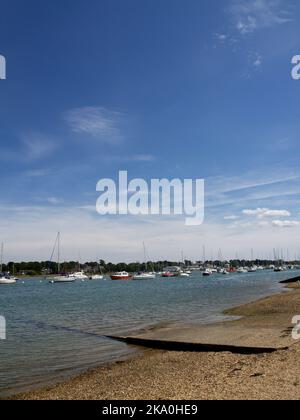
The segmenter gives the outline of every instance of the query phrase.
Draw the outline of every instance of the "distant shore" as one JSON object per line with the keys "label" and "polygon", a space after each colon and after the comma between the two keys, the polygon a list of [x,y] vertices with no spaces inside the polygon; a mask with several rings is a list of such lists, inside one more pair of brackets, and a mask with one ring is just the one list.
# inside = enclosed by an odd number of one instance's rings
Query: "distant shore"
{"label": "distant shore", "polygon": [[[213,325],[224,336],[217,339],[226,340],[234,328],[245,333],[243,339],[250,345],[259,341],[263,344],[270,341],[280,347],[288,346],[288,350],[278,350],[271,354],[249,355],[232,354],[228,352],[214,353],[179,352],[148,350],[142,354],[125,361],[115,363],[89,371],[79,376],[54,386],[18,395],[13,399],[45,399],[63,400],[82,399],[106,400],[111,399],[131,400],[148,399],[258,399],[300,399],[300,341],[292,340],[291,335],[292,326],[291,322],[294,315],[300,315],[300,282],[288,286],[292,291],[288,293],[285,292],[228,310],[225,314],[242,317],[237,320],[224,322]],[[211,326],[204,326],[209,330]]]}

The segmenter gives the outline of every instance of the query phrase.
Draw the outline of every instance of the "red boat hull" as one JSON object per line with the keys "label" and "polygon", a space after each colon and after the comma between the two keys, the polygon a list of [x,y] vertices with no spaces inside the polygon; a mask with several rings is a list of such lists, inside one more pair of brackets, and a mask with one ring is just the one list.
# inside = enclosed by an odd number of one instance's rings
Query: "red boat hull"
{"label": "red boat hull", "polygon": [[122,281],[130,280],[134,277],[132,276],[116,276],[112,275],[111,278],[111,280],[124,280]]}

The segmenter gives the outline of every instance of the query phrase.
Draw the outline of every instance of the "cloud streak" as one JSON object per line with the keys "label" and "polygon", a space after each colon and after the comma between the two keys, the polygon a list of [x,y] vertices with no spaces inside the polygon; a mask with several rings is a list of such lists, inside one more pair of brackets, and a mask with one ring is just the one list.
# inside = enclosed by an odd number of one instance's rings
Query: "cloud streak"
{"label": "cloud streak", "polygon": [[239,218],[239,216],[233,215],[227,215],[229,216],[224,216],[224,220],[232,220],[230,221],[234,220],[238,220]]}
{"label": "cloud streak", "polygon": [[76,108],[68,111],[64,114],[64,118],[72,132],[79,135],[83,135],[108,143],[117,143],[122,139],[122,135],[120,125],[122,119],[124,115],[120,112],[109,110],[103,107],[84,107],[80,108]]}
{"label": "cloud streak", "polygon": [[22,137],[22,143],[25,149],[24,152],[25,159],[31,161],[42,159],[51,155],[57,147],[56,142],[51,138],[42,134],[36,133],[31,133]]}
{"label": "cloud streak", "polygon": [[243,214],[247,216],[256,216],[260,218],[273,217],[290,217],[291,213],[287,210],[273,210],[266,208],[258,208],[253,210],[251,209],[246,209],[242,211]]}
{"label": "cloud streak", "polygon": [[276,220],[275,219],[272,223],[273,226],[281,228],[288,228],[295,227],[300,225],[300,222],[298,221]]}
{"label": "cloud streak", "polygon": [[261,29],[268,28],[273,26],[285,24],[291,21],[291,15],[284,1],[280,0],[233,0],[230,7],[230,13],[232,16],[236,28],[241,35],[246,35]]}

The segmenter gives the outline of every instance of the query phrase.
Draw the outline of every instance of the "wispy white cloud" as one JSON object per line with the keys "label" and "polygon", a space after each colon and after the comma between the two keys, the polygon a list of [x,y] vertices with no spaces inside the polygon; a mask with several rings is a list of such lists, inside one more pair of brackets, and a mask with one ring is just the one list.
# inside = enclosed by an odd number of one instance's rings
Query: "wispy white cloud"
{"label": "wispy white cloud", "polygon": [[266,208],[259,208],[255,209],[243,209],[242,213],[247,216],[256,216],[260,218],[271,217],[290,217],[291,213],[287,210],[273,210]]}
{"label": "wispy white cloud", "polygon": [[48,157],[52,154],[57,147],[57,143],[54,139],[39,133],[30,133],[22,136],[22,142],[24,150],[22,156],[27,160],[38,160],[43,158]]}
{"label": "wispy white cloud", "polygon": [[216,40],[222,43],[223,42],[227,41],[228,39],[228,35],[224,33],[216,33],[215,36]]}
{"label": "wispy white cloud", "polygon": [[266,150],[273,152],[284,152],[288,150],[291,150],[297,146],[297,142],[294,139],[285,137],[286,138],[282,138],[276,139],[277,138],[272,138],[270,142],[265,145]]}
{"label": "wispy white cloud", "polygon": [[254,227],[254,224],[250,222],[246,221],[235,221],[235,222],[229,225],[228,228],[231,229],[248,230]]}
{"label": "wispy white cloud", "polygon": [[286,2],[282,0],[232,0],[230,7],[230,11],[236,28],[241,35],[252,33],[257,30],[287,23],[291,21],[291,15],[286,5]]}
{"label": "wispy white cloud", "polygon": [[241,192],[252,189],[267,188],[284,183],[288,184],[300,179],[300,172],[297,170],[291,170],[283,166],[278,166],[273,169],[274,170],[266,171],[264,167],[263,169],[258,168],[254,171],[245,172],[243,175],[231,176],[218,176],[207,178],[207,182],[212,195],[215,195],[219,193],[226,193]]}
{"label": "wispy white cloud", "polygon": [[133,155],[131,159],[132,161],[141,162],[151,162],[155,160],[155,157],[153,155],[147,154],[136,154],[138,155]]}
{"label": "wispy white cloud", "polygon": [[103,107],[84,107],[80,108],[76,108],[68,111],[64,114],[64,118],[73,133],[85,135],[107,143],[114,143],[119,141],[122,139],[122,135],[120,127],[120,123],[124,115],[120,112],[109,110]]}
{"label": "wispy white cloud", "polygon": [[272,223],[273,226],[282,228],[286,227],[285,228],[289,227],[289,228],[293,227],[300,226],[300,221],[296,221],[278,220],[274,220]]}
{"label": "wispy white cloud", "polygon": [[257,68],[261,67],[263,63],[263,61],[262,56],[258,54],[254,60],[253,62],[253,66]]}
{"label": "wispy white cloud", "polygon": [[287,200],[291,201],[294,197],[294,205],[298,203],[300,191],[299,176],[298,170],[279,165],[270,170],[256,168],[255,171],[246,172],[240,176],[219,176],[206,178],[206,209],[219,213],[219,217],[224,217],[224,214],[235,214],[243,209],[255,209],[260,206],[268,209],[285,207]]}
{"label": "wispy white cloud", "polygon": [[46,200],[49,204],[56,205],[62,204],[64,201],[63,199],[56,197],[48,197]]}
{"label": "wispy white cloud", "polygon": [[[8,147],[0,150],[0,159],[4,161],[15,161],[23,163],[28,163],[46,158],[49,158],[58,147],[58,142],[53,138],[44,134],[36,132],[31,132],[22,134],[18,140],[18,144],[13,147],[9,148]],[[28,177],[34,177],[34,171],[32,171],[27,173]]]}
{"label": "wispy white cloud", "polygon": [[156,160],[155,156],[151,154],[137,154],[129,155],[131,154],[126,155],[114,154],[110,154],[108,155],[102,155],[102,162],[115,163],[121,163],[119,164],[134,162],[143,162],[147,163],[148,162],[152,162]]}
{"label": "wispy white cloud", "polygon": [[22,176],[24,176],[26,178],[40,178],[44,177],[49,174],[49,171],[46,169],[34,169],[26,171],[25,171]]}
{"label": "wispy white cloud", "polygon": [[229,216],[224,216],[224,220],[226,220],[230,221],[239,219],[239,216],[235,215],[227,215]]}

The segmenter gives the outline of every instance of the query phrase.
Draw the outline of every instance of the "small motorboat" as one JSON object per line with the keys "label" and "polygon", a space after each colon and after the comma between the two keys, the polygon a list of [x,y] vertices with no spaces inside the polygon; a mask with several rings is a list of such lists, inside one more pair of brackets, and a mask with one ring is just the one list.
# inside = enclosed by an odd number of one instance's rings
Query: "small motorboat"
{"label": "small motorboat", "polygon": [[6,277],[0,277],[0,285],[9,285],[14,284],[18,281],[14,278]]}
{"label": "small motorboat", "polygon": [[111,278],[111,280],[132,280],[133,276],[128,273],[129,272],[124,271],[122,272],[118,272],[110,276]]}

